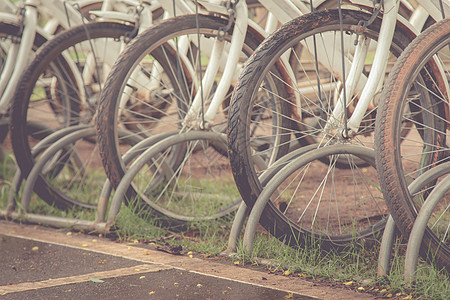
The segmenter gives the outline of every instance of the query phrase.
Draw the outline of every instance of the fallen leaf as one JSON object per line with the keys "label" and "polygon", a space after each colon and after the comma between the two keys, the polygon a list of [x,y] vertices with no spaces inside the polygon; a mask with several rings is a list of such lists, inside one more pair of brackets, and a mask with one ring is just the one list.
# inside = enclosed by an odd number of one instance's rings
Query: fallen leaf
{"label": "fallen leaf", "polygon": [[103,234],[100,233],[98,236],[101,238],[102,236],[103,238]]}
{"label": "fallen leaf", "polygon": [[32,269],[36,267],[34,265],[30,265],[30,269],[31,267]]}
{"label": "fallen leaf", "polygon": [[143,254],[146,255],[150,255],[150,251],[147,251]]}
{"label": "fallen leaf", "polygon": [[289,294],[284,296],[285,299],[292,299],[293,297],[293,293],[289,293]]}
{"label": "fallen leaf", "polygon": [[407,300],[412,299],[412,295],[408,295],[405,297],[401,299]]}
{"label": "fallen leaf", "polygon": [[69,289],[64,292],[71,292],[71,289]]}
{"label": "fallen leaf", "polygon": [[355,282],[352,281],[347,282],[343,283],[344,285],[349,286],[353,284]]}
{"label": "fallen leaf", "polygon": [[39,247],[38,246],[34,246],[34,248],[33,246],[31,250],[34,251],[38,251],[39,249]]}
{"label": "fallen leaf", "polygon": [[241,263],[239,261],[235,261],[234,263],[235,265],[239,265]]}
{"label": "fallen leaf", "polygon": [[174,283],[175,287],[176,286],[180,284],[177,282]]}
{"label": "fallen leaf", "polygon": [[67,236],[71,236],[72,234],[72,232],[67,232],[66,234]]}
{"label": "fallen leaf", "polygon": [[155,291],[152,291],[148,293],[151,295],[155,294]]}
{"label": "fallen leaf", "polygon": [[197,284],[197,287],[202,287],[202,284]]}
{"label": "fallen leaf", "polygon": [[363,287],[358,287],[359,292],[360,291],[364,291],[366,289]]}
{"label": "fallen leaf", "polygon": [[284,275],[287,276],[291,274],[291,272],[288,268],[288,270],[284,271]]}
{"label": "fallen leaf", "polygon": [[88,247],[88,244],[82,244],[82,247]]}
{"label": "fallen leaf", "polygon": [[93,239],[92,242],[96,243],[97,241],[97,239]]}
{"label": "fallen leaf", "polygon": [[140,276],[139,279],[145,279],[147,277],[145,276]]}
{"label": "fallen leaf", "polygon": [[104,281],[100,279],[96,278],[94,278],[90,277],[89,280],[95,283],[103,283]]}
{"label": "fallen leaf", "polygon": [[194,252],[190,251],[186,254],[189,255],[193,255],[193,253]]}
{"label": "fallen leaf", "polygon": [[137,272],[140,272],[142,270],[140,269],[136,268],[138,269],[133,269]]}
{"label": "fallen leaf", "polygon": [[128,250],[131,250],[131,247],[128,247]]}

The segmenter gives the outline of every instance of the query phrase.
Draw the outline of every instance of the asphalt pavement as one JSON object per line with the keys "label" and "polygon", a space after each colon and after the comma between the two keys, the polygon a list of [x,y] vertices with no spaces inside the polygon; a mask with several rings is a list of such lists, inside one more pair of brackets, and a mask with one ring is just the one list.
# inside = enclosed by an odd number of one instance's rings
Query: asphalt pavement
{"label": "asphalt pavement", "polygon": [[256,269],[234,264],[229,258],[202,259],[182,252],[175,255],[161,251],[150,245],[127,243],[119,243],[108,238],[71,231],[32,225],[26,225],[0,220],[0,299],[229,299],[374,299],[372,296],[346,289],[327,286],[304,280],[298,277],[285,276],[269,273],[264,268]]}

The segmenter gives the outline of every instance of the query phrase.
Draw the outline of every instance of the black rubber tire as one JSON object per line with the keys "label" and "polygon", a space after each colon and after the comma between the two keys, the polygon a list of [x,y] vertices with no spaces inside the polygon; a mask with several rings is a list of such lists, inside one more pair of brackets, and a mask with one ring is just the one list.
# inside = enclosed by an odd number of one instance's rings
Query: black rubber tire
{"label": "black rubber tire", "polygon": [[[97,126],[99,134],[100,149],[104,166],[109,179],[113,187],[117,187],[125,171],[125,166],[122,160],[123,149],[120,149],[120,142],[117,136],[117,131],[122,121],[118,117],[119,104],[121,96],[133,71],[144,57],[150,53],[152,57],[165,68],[167,74],[176,93],[177,115],[170,119],[170,125],[168,121],[160,123],[165,127],[159,129],[158,133],[179,130],[181,124],[181,120],[185,114],[190,102],[189,95],[189,83],[186,88],[177,86],[177,76],[171,74],[177,63],[176,59],[163,55],[167,50],[166,41],[188,32],[195,34],[197,30],[197,20],[201,32],[205,32],[215,38],[218,28],[224,28],[229,20],[217,16],[207,15],[198,15],[198,20],[195,15],[186,15],[163,21],[159,24],[148,29],[142,33],[127,46],[111,71],[101,95]],[[249,27],[244,44],[244,52],[249,56],[264,38]],[[225,36],[225,40],[229,40],[233,27],[231,27]],[[188,82],[192,80],[188,78],[186,80],[182,79],[181,82]],[[153,134],[150,129],[145,135]],[[181,69],[186,68],[182,63]],[[143,123],[147,122],[144,117]],[[160,122],[158,118],[155,123]],[[223,110],[227,109],[226,104]]]}
{"label": "black rubber tire", "polygon": [[[339,15],[337,10],[328,10],[305,15],[285,24],[271,36],[265,40],[247,62],[232,97],[228,122],[228,139],[229,155],[234,176],[239,190],[243,199],[248,206],[252,207],[262,189],[259,177],[259,172],[255,169],[252,157],[252,148],[249,142],[250,132],[250,117],[254,103],[255,95],[266,75],[276,63],[283,52],[301,38],[327,30],[339,30]],[[398,57],[402,51],[416,35],[402,25],[398,24],[395,33],[391,53]],[[350,33],[354,31],[356,25],[362,20],[367,20],[371,15],[360,11],[342,10],[344,31]],[[366,34],[373,39],[377,38],[381,23],[381,19],[375,19],[373,23],[367,27]],[[294,121],[290,129],[294,132],[294,136],[299,139],[303,134]],[[295,119],[292,112],[285,117],[291,120]],[[262,216],[262,224],[270,222]],[[371,122],[371,131],[375,122]],[[355,143],[362,144],[355,139]],[[344,142],[351,142],[351,139]]]}
{"label": "black rubber tire", "polygon": [[[447,55],[450,38],[450,20],[446,19],[432,26],[416,38],[405,50],[394,66],[388,80],[389,84],[385,87],[380,104],[376,122],[376,147],[378,155],[376,161],[383,194],[393,218],[400,231],[408,238],[421,205],[416,200],[417,195],[410,195],[408,188],[409,183],[418,176],[434,166],[448,160],[449,151],[448,130],[449,126],[448,105],[448,95],[441,93],[444,83],[435,64],[431,58],[435,54],[441,58]],[[450,269],[450,246],[448,240],[443,242],[435,235],[431,229],[427,228],[424,236],[420,253],[424,259],[433,260],[440,266]],[[417,133],[413,141],[414,136],[409,136],[407,140],[403,140],[401,134],[403,121],[407,117],[416,127]],[[441,199],[441,202],[445,209],[446,202],[448,207],[448,200]],[[420,195],[425,198],[428,192],[421,191]],[[430,182],[428,189],[432,188],[434,184]],[[409,115],[405,114],[406,109],[410,110]],[[418,146],[413,148],[412,143]],[[437,55],[443,52],[443,56]],[[446,75],[448,70],[444,69]]]}
{"label": "black rubber tire", "polygon": [[[76,87],[72,84],[75,76],[69,67],[67,61],[60,55],[64,51],[91,39],[102,38],[110,38],[117,42],[127,34],[133,30],[133,26],[112,22],[94,22],[72,28],[57,35],[40,48],[34,59],[26,69],[22,75],[17,89],[15,93],[11,109],[11,123],[10,127],[12,144],[18,165],[25,178],[35,163],[31,152],[30,133],[39,140],[58,129],[78,124],[82,121],[85,125],[89,120],[81,121],[80,114],[81,109],[79,101],[80,97]],[[45,115],[46,120],[32,122],[32,117],[41,117],[40,114],[32,113],[34,106],[31,98],[40,77],[51,66],[55,67],[51,70],[58,74],[58,95],[57,99],[63,101],[61,112],[65,112],[61,122],[61,117],[56,115],[51,116]],[[86,207],[85,203],[72,199],[54,187],[43,177],[39,177],[34,191],[46,202],[62,209],[76,205]],[[29,126],[38,123],[44,128],[48,128],[47,132],[39,134]],[[50,106],[54,111],[54,99],[50,99]],[[60,91],[67,90],[66,96]],[[91,203],[87,207],[94,208]]]}

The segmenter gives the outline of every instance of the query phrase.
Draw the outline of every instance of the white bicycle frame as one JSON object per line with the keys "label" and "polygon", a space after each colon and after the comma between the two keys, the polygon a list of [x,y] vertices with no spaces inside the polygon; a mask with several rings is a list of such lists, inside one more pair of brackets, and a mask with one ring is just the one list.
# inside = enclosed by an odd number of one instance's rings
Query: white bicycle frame
{"label": "white bicycle frame", "polygon": [[[23,28],[22,36],[19,43],[13,43],[9,49],[7,57],[0,79],[0,115],[7,114],[18,80],[28,61],[37,31],[43,36],[48,39],[59,24],[64,28],[83,24],[82,15],[70,3],[60,0],[26,0],[24,3]],[[131,22],[136,21],[130,15],[123,11],[126,9],[119,4],[136,6],[140,3],[135,0],[103,0],[102,12],[97,12],[97,16],[117,20]],[[40,29],[37,24],[39,10],[44,8],[51,9],[53,18],[46,25],[45,29]],[[12,15],[8,13],[0,12],[0,19],[4,20],[8,20],[13,23],[21,24],[20,16]],[[148,26],[152,21],[150,11],[144,16],[142,26]],[[77,82],[81,86],[83,81],[77,77]],[[121,10],[121,11],[107,12],[112,9]],[[85,0],[86,3],[95,2],[91,0]],[[12,6],[4,6],[5,9]],[[70,64],[70,59],[66,59]],[[153,6],[157,8],[158,4]]]}
{"label": "white bicycle frame", "polygon": [[[378,42],[370,74],[360,95],[359,100],[347,124],[351,136],[357,133],[363,118],[375,94],[381,90],[382,84],[385,76],[385,72],[387,65],[387,59],[392,41],[398,16],[399,1],[393,0],[383,0],[384,13]],[[417,0],[420,6],[413,14],[412,19],[414,27],[409,27],[419,33],[427,18],[430,14],[436,21],[442,19],[442,14],[439,8],[438,0]],[[350,68],[348,77],[346,81],[347,95],[352,95],[359,81],[362,77],[363,60],[367,51],[367,44],[359,42],[356,49],[359,59],[355,58]],[[344,113],[344,103],[351,104],[344,100],[344,96],[341,92],[339,99],[331,117],[325,126],[325,130],[335,127],[337,121],[342,120]],[[448,1],[444,0],[444,11],[447,16],[450,11],[450,5]],[[448,82],[445,88],[449,91]]]}
{"label": "white bicycle frame", "polygon": [[[346,81],[347,96],[355,93],[359,96],[359,100],[351,117],[348,121],[348,127],[354,135],[358,130],[365,113],[376,93],[380,91],[386,71],[388,55],[394,32],[396,23],[398,19],[406,24],[412,30],[418,33],[430,14],[436,20],[441,19],[441,14],[437,0],[419,0],[420,7],[414,11],[411,20],[412,24],[398,16],[399,0],[383,0],[384,13],[379,38],[371,71],[369,77],[361,76],[365,58],[370,45],[362,41],[357,46],[353,62],[346,58],[345,67],[349,72]],[[207,68],[197,93],[183,122],[184,126],[190,126],[201,121],[206,121],[199,126],[202,128],[213,121],[233,79],[238,73],[236,68],[249,22],[247,14],[247,9],[245,1],[239,1],[236,6],[235,25],[226,62],[222,59],[224,46],[222,41],[215,40],[213,47],[208,47],[211,51]],[[278,20],[283,23],[309,12],[309,7],[299,0],[261,0],[259,1],[271,14],[266,29],[270,30]],[[327,121],[326,129],[335,127],[337,121],[342,119],[344,115],[344,94],[340,92],[332,117]],[[223,71],[222,77],[209,105],[201,120],[199,117],[203,103],[201,97],[206,98],[210,92],[215,78],[219,70]],[[342,68],[337,65],[329,65],[326,61],[322,61],[318,55],[319,62],[326,66],[339,78],[343,78]],[[223,9],[217,7],[219,1],[198,1],[205,7],[214,11],[223,12]],[[184,3],[177,6],[176,11],[183,13],[194,13],[188,4]],[[353,0],[352,3],[369,7],[374,4],[371,0]],[[167,11],[171,11],[171,6],[165,0],[160,0],[161,4]],[[288,74],[293,74],[285,57],[283,63]],[[267,34],[255,24],[251,24],[263,34]],[[296,106],[302,108],[297,93]],[[448,3],[445,1],[445,10],[448,11]],[[316,6],[324,1],[316,1]]]}

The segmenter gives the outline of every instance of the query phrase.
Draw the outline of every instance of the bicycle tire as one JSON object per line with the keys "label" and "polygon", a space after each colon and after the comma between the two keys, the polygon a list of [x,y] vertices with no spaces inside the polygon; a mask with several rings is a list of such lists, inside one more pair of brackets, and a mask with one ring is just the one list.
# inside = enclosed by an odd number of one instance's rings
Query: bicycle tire
{"label": "bicycle tire", "polygon": [[[395,223],[403,234],[408,237],[421,206],[422,200],[418,203],[418,198],[426,198],[429,192],[423,190],[413,195],[409,193],[408,184],[417,177],[437,165],[448,160],[449,149],[448,132],[449,121],[448,112],[448,96],[445,90],[445,82],[448,78],[443,78],[437,66],[437,61],[442,65],[444,74],[448,74],[445,58],[448,54],[448,45],[450,41],[450,20],[446,19],[433,25],[417,37],[405,50],[396,63],[388,80],[389,84],[384,89],[376,122],[376,148],[378,152],[376,162],[378,167],[379,177],[384,196]],[[439,265],[449,270],[450,264],[450,247],[448,238],[436,235],[429,227],[424,236],[420,253],[424,259],[433,260]],[[407,120],[413,123],[414,132],[404,138],[400,134],[402,127],[403,120]],[[443,215],[439,217],[445,222],[446,217],[448,223],[448,200],[442,199],[440,204],[444,211]],[[436,182],[427,185],[428,190],[432,189]],[[435,215],[440,215],[438,210]]]}
{"label": "bicycle tire", "polygon": [[[102,78],[96,75],[103,75],[94,71],[94,78],[90,84],[86,81],[76,82],[77,72],[82,71],[83,67],[90,65],[82,59],[88,60],[92,52],[82,52],[87,49],[91,51],[97,45],[96,51],[105,50],[98,41],[104,41],[103,47],[108,44],[110,53],[114,51],[114,44],[120,47],[120,40],[126,37],[133,30],[134,26],[113,22],[96,22],[74,27],[57,35],[41,47],[33,60],[22,74],[13,101],[11,108],[10,130],[12,147],[19,167],[24,177],[28,175],[34,165],[35,157],[31,154],[35,139],[39,140],[62,128],[79,124],[90,124],[95,113],[95,97],[98,92],[93,88],[101,88]],[[76,206],[95,208],[94,204],[78,200],[72,196],[68,196],[64,190],[55,186],[56,182],[51,182],[61,170],[64,163],[57,166],[56,162],[52,169],[48,173],[53,172],[53,178],[40,176],[35,187],[35,191],[44,201],[61,209]],[[54,160],[60,162],[68,161],[71,157],[62,153]],[[90,109],[83,109],[80,100],[85,97],[89,101]],[[99,67],[103,61],[97,61],[92,66]],[[94,148],[95,139],[90,141]],[[81,70],[74,69],[75,62],[79,64],[75,67]],[[97,51],[96,59],[101,58]],[[39,127],[34,128],[33,124],[38,124]],[[69,59],[74,59],[72,65]]]}
{"label": "bicycle tire", "polygon": [[[113,187],[117,187],[122,177],[125,173],[125,165],[122,160],[122,154],[126,149],[121,148],[120,141],[117,136],[117,129],[127,123],[119,115],[119,104],[126,87],[136,85],[130,78],[134,69],[140,68],[149,53],[164,69],[164,74],[171,78],[169,83],[165,83],[166,90],[173,89],[173,96],[168,94],[166,104],[177,106],[173,108],[165,108],[168,112],[160,108],[153,109],[152,105],[145,103],[147,110],[147,116],[145,111],[140,111],[138,120],[141,125],[147,125],[141,135],[148,136],[156,133],[180,130],[181,126],[181,121],[184,116],[191,101],[190,97],[192,93],[190,89],[192,80],[189,76],[185,65],[190,63],[179,63],[182,75],[172,74],[178,61],[170,53],[169,41],[181,37],[185,34],[194,34],[193,40],[197,42],[197,20],[199,27],[200,33],[213,37],[217,37],[217,30],[224,27],[228,22],[226,18],[210,15],[186,15],[163,21],[159,24],[148,29],[142,33],[127,46],[113,68],[102,92],[99,108],[99,115],[97,124],[99,135],[100,148],[104,166],[109,179]],[[261,35],[249,28],[244,44],[244,54],[250,55],[263,39]],[[189,44],[188,54],[191,61],[195,63],[195,54],[198,49]],[[183,86],[177,86],[176,76],[184,76],[179,82],[188,82]],[[224,37],[225,42],[229,40],[233,27],[230,27]],[[162,112],[159,116],[151,114],[152,110]],[[216,130],[223,124],[214,124],[212,129]],[[129,115],[136,114],[130,105]],[[222,108],[225,113],[227,109],[225,100],[225,107]]]}
{"label": "bicycle tire", "polygon": [[[240,192],[247,206],[252,207],[262,189],[258,176],[259,172],[255,169],[252,159],[252,155],[257,155],[257,151],[252,146],[250,139],[254,140],[258,138],[250,135],[252,123],[251,117],[252,113],[257,107],[255,95],[261,90],[268,89],[267,94],[273,94],[274,101],[293,102],[277,96],[276,91],[270,90],[263,85],[266,76],[275,68],[279,58],[290,46],[295,44],[304,37],[310,37],[314,34],[318,35],[322,32],[339,30],[339,15],[337,10],[328,10],[305,15],[285,24],[269,38],[265,40],[254,54],[248,60],[233,94],[228,121],[228,139],[229,155],[234,176]],[[291,112],[283,118],[296,121],[286,131],[293,132],[290,143],[299,146],[313,144],[313,141],[302,142],[304,136],[312,135],[312,133],[305,133],[298,125],[299,116],[294,116],[292,110],[303,110],[297,115],[314,116],[318,113],[290,104]],[[398,24],[391,49],[392,56],[399,56],[401,52],[413,38],[415,35],[402,25]],[[360,20],[366,20],[371,16],[363,12],[348,10],[342,10],[344,33],[351,34]],[[366,35],[372,39],[376,39],[379,31],[381,20],[377,19],[367,28]],[[373,111],[368,114],[369,133],[373,131],[374,117],[370,115]],[[332,141],[331,143],[339,142],[363,144],[364,143],[357,138],[344,141]],[[274,126],[268,121],[262,125],[266,126],[265,132],[270,132]],[[331,105],[323,105],[324,109],[318,111],[326,116]],[[320,126],[317,130],[312,126],[306,124],[310,131],[321,133]],[[285,84],[285,89],[295,90],[296,86],[292,87]],[[320,114],[315,120],[322,121]],[[255,128],[259,125],[255,122]],[[319,107],[316,103],[315,107]]]}

